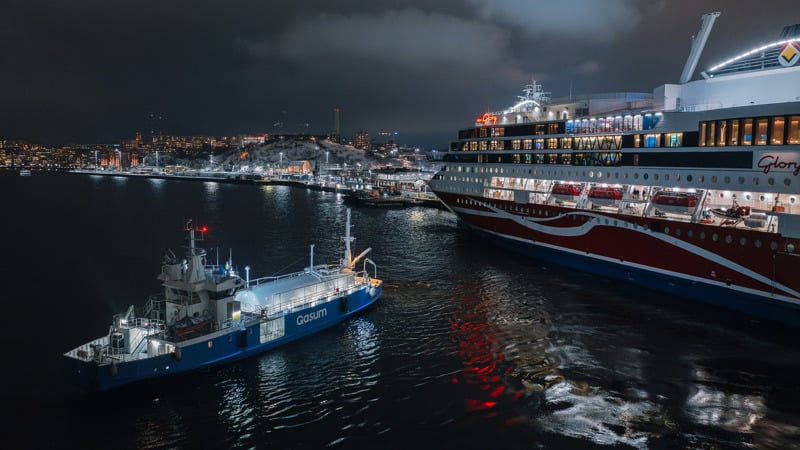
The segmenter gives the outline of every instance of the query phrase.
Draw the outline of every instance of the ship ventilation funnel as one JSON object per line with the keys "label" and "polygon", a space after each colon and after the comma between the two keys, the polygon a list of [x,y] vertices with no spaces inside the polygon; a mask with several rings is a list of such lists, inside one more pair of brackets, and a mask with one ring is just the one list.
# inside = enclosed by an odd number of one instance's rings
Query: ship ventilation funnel
{"label": "ship ventilation funnel", "polygon": [[703,15],[700,29],[697,36],[693,37],[691,50],[680,78],[680,83],[683,84],[691,80],[701,54],[714,23],[716,19],[722,13],[718,12],[712,12]]}

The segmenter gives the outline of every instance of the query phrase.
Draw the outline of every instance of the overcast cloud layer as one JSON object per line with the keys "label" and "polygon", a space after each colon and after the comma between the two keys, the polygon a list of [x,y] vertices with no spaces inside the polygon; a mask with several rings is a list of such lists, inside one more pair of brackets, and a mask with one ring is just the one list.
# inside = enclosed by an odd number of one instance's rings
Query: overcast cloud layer
{"label": "overcast cloud layer", "polygon": [[327,133],[334,128],[333,108],[340,108],[341,133],[398,131],[401,143],[439,149],[484,111],[505,108],[515,101],[523,86],[535,77],[555,98],[575,93],[622,91],[650,92],[658,85],[677,81],[704,12],[721,11],[697,71],[754,46],[775,39],[785,24],[800,23],[800,11],[795,0],[748,1],[730,0],[563,0],[556,2],[525,0],[461,0],[376,2],[363,0],[325,1],[248,1],[142,0],[137,2],[0,0],[0,49],[4,62],[0,75],[0,139],[23,139],[50,144],[115,142],[151,130],[150,112],[162,115],[158,128],[164,134],[223,136],[281,131]]}

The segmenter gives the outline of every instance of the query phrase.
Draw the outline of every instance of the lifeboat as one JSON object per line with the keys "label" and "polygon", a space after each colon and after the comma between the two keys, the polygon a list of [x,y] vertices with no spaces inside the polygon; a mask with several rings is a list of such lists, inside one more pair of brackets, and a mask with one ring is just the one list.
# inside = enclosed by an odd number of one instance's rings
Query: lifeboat
{"label": "lifeboat", "polygon": [[622,193],[619,188],[607,187],[594,187],[589,190],[588,196],[593,203],[599,205],[616,205],[618,201],[622,199]]}
{"label": "lifeboat", "polygon": [[708,210],[713,214],[721,218],[731,220],[738,220],[743,219],[750,216],[751,208],[748,206],[739,206],[735,204],[730,208],[712,208]]}
{"label": "lifeboat", "polygon": [[686,214],[690,213],[696,208],[699,203],[699,199],[700,195],[696,193],[660,191],[653,195],[651,201],[655,207],[663,212],[678,213]]}
{"label": "lifeboat", "polygon": [[570,201],[575,201],[580,194],[582,189],[581,185],[562,183],[553,186],[551,193],[556,199]]}

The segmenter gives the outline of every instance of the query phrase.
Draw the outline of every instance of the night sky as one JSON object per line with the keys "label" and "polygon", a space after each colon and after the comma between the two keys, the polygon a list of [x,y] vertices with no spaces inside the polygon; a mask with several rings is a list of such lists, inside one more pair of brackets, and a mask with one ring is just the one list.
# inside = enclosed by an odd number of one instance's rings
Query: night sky
{"label": "night sky", "polygon": [[783,26],[800,22],[798,0],[570,0],[548,1],[522,0],[335,0],[137,0],[0,0],[0,139],[21,139],[51,145],[74,143],[109,143],[132,138],[137,131],[149,135],[151,112],[163,116],[157,127],[163,134],[221,136],[275,132],[327,133],[334,129],[333,107],[340,108],[340,133],[397,131],[400,143],[428,148],[441,148],[483,111],[510,107],[530,79],[536,79],[555,97],[584,93],[625,91],[650,92],[658,85],[677,82],[704,12],[721,11],[695,74],[752,47],[777,40]]}

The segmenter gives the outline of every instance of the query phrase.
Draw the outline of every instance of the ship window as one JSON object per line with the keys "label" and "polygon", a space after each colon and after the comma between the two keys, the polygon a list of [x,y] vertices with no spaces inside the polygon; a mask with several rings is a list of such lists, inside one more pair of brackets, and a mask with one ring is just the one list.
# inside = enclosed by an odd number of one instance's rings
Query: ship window
{"label": "ship window", "polygon": [[785,121],[784,117],[772,117],[771,122],[770,145],[782,145],[784,140],[784,133]]}
{"label": "ship window", "polygon": [[660,145],[660,134],[649,134],[645,135],[645,147],[648,148],[652,148],[659,147]]}
{"label": "ship window", "polygon": [[729,176],[725,176],[724,179],[724,183],[726,184],[730,184],[731,180]]}
{"label": "ship window", "polygon": [[756,134],[755,145],[767,145],[768,118],[756,119]]}
{"label": "ship window", "polygon": [[701,231],[699,235],[699,237],[701,240],[705,239],[705,232],[703,231]]}
{"label": "ship window", "polygon": [[770,243],[770,249],[774,251],[775,250],[778,248],[777,243],[773,241],[773,242]]}
{"label": "ship window", "polygon": [[702,147],[706,146],[706,132],[707,126],[705,122],[704,122],[700,124],[699,141],[699,146]]}
{"label": "ship window", "polygon": [[682,141],[683,133],[669,133],[665,135],[666,139],[666,147],[682,147]]}
{"label": "ship window", "polygon": [[788,131],[786,140],[788,144],[800,144],[800,116],[790,116],[788,122]]}
{"label": "ship window", "polygon": [[729,244],[732,242],[732,237],[730,235],[726,235],[725,238],[725,242]]}
{"label": "ship window", "polygon": [[719,240],[719,235],[718,237],[717,233],[713,233],[712,235],[712,239],[715,243],[716,242]]}
{"label": "ship window", "polygon": [[714,122],[710,122],[707,124],[706,131],[706,142],[707,146],[714,146],[715,144],[716,123]]}
{"label": "ship window", "polygon": [[791,179],[789,178],[785,178],[784,181],[784,185],[788,187],[791,183]]}
{"label": "ship window", "polygon": [[738,145],[739,124],[739,120],[729,120],[728,141],[728,145]]}
{"label": "ship window", "polygon": [[517,139],[513,140],[512,141],[512,149],[515,150],[519,150],[521,145],[521,140]]}
{"label": "ship window", "polygon": [[[686,176],[686,178],[687,182],[691,182],[693,180],[693,176],[690,174]],[[678,179],[677,181],[679,181],[679,176]]]}
{"label": "ship window", "polygon": [[747,241],[745,237],[741,237],[739,242],[741,246],[745,246],[746,245],[746,241]]}
{"label": "ship window", "polygon": [[726,134],[727,126],[726,121],[718,121],[717,124],[717,131],[716,135],[717,139],[717,146],[724,146],[726,143]]}
{"label": "ship window", "polygon": [[744,184],[745,180],[744,177],[740,177],[742,176],[738,177],[738,183],[740,184]]}
{"label": "ship window", "polygon": [[741,136],[741,145],[752,145],[752,129],[753,125],[752,123],[752,119],[742,119]]}
{"label": "ship window", "polygon": [[758,239],[754,241],[754,246],[757,248],[761,248],[762,244],[762,242]]}

